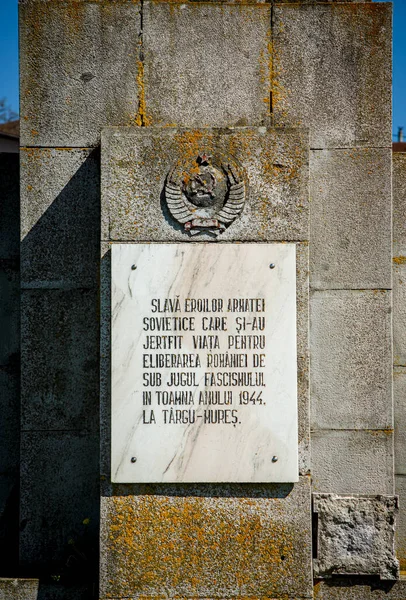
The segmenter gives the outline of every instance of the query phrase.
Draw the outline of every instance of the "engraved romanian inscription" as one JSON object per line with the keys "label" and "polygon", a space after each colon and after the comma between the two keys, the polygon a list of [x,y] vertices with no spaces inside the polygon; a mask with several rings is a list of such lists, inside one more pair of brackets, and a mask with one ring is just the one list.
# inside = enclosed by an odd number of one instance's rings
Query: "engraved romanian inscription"
{"label": "engraved romanian inscription", "polygon": [[[293,481],[297,478],[296,357],[295,321],[295,246],[274,244],[258,246],[248,244],[219,246],[199,244],[172,245],[119,245],[113,246],[112,369],[112,432],[113,436],[112,476],[115,481]],[[279,266],[270,272],[266,248],[272,252],[271,260]],[[237,267],[242,277],[231,279],[231,270]],[[252,269],[251,259],[262,262]],[[272,464],[273,455],[279,455],[278,463]],[[137,270],[129,268],[135,261]]]}

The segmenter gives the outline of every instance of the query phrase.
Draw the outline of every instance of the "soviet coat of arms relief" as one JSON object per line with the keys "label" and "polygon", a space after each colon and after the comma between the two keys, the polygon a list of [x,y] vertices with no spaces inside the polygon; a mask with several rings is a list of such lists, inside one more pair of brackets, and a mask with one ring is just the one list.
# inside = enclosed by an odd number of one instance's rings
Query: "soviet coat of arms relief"
{"label": "soviet coat of arms relief", "polygon": [[165,185],[165,198],[168,210],[173,219],[183,225],[183,229],[191,235],[196,235],[200,233],[209,233],[218,237],[241,213],[244,207],[246,196],[246,185],[242,168],[238,166],[234,160],[228,157],[217,157],[202,153],[190,164],[177,165],[172,168],[167,177]]}

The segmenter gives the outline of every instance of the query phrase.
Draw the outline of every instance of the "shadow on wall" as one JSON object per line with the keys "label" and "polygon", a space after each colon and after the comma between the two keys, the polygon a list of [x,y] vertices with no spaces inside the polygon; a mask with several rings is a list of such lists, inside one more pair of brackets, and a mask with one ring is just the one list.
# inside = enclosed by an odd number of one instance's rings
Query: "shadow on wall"
{"label": "shadow on wall", "polygon": [[0,577],[16,577],[18,570],[19,507],[19,453],[20,419],[19,403],[20,391],[20,313],[19,250],[20,228],[19,201],[19,154],[0,153],[0,415],[0,546],[1,550]]}
{"label": "shadow on wall", "polygon": [[[29,149],[20,153],[24,164],[22,187],[24,202],[22,228],[30,230],[21,243],[21,358],[22,364],[21,401],[20,550],[19,576],[40,579],[39,600],[97,598],[99,530],[99,324],[100,170],[99,151],[40,149]],[[56,189],[60,180],[69,182],[60,190]]]}

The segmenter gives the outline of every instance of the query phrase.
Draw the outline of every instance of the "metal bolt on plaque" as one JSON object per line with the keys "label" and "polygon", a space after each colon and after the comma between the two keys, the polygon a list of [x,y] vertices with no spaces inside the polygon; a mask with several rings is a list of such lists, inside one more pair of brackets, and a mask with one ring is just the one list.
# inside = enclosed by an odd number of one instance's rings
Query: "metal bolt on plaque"
{"label": "metal bolt on plaque", "polygon": [[207,232],[218,235],[224,231],[241,213],[244,207],[246,194],[245,183],[240,170],[232,159],[226,158],[217,160],[203,152],[191,165],[175,165],[168,174],[165,186],[165,197],[168,209],[173,218],[184,226],[184,230],[192,235]]}

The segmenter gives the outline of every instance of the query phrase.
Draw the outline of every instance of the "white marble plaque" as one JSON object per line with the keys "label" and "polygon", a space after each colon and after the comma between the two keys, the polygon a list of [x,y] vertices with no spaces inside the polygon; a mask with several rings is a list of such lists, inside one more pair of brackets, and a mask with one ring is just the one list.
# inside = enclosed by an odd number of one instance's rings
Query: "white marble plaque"
{"label": "white marble plaque", "polygon": [[184,243],[180,244],[112,244],[112,481],[118,482],[293,482],[298,480],[295,244],[216,244]]}

